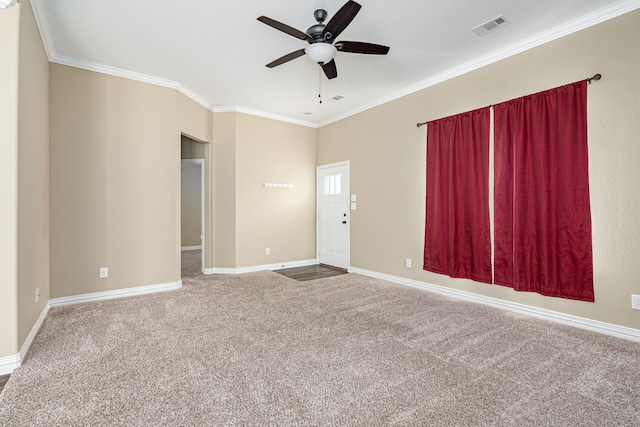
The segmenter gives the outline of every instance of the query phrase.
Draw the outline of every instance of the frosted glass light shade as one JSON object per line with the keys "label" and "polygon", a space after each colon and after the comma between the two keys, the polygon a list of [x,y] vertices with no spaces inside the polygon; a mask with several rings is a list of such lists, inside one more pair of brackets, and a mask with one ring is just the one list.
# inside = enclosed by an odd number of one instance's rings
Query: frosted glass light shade
{"label": "frosted glass light shade", "polygon": [[337,51],[336,47],[328,43],[318,42],[320,43],[314,43],[308,46],[305,50],[305,52],[310,59],[316,63],[325,64],[331,61]]}

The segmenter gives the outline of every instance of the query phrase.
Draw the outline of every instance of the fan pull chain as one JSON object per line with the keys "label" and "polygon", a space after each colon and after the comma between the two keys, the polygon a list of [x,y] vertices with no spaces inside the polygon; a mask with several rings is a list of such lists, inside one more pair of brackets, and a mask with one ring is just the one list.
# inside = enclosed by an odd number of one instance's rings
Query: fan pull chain
{"label": "fan pull chain", "polygon": [[321,94],[322,88],[322,68],[320,67],[318,67],[319,73],[319,96],[318,94],[319,99],[319,103],[321,104],[323,103]]}

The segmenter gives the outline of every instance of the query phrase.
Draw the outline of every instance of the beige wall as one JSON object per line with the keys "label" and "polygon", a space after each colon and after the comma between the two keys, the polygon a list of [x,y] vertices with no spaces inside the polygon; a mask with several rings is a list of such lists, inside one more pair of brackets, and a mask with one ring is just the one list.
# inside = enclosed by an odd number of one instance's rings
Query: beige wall
{"label": "beige wall", "polygon": [[[237,222],[237,267],[242,267],[316,258],[315,253],[315,199],[316,129],[238,113],[237,121],[236,196]],[[268,188],[264,187],[264,182],[295,184],[296,189]],[[270,256],[265,256],[265,248],[270,248]]]}
{"label": "beige wall", "polygon": [[[19,344],[24,342],[45,307],[50,295],[49,244],[49,99],[49,64],[35,20],[30,2],[22,0],[21,5],[20,34],[20,58],[18,136],[18,281]],[[35,302],[35,288],[39,288],[40,298],[38,303]]]}
{"label": "beige wall", "polygon": [[[218,268],[238,268],[315,258],[315,180],[316,130],[305,127],[239,113],[228,112],[214,114],[214,222],[213,230],[215,259],[214,266]],[[296,189],[264,188],[264,182],[287,183],[296,184]],[[271,249],[271,256],[264,255],[267,247]]]}
{"label": "beige wall", "polygon": [[212,246],[213,266],[219,268],[236,268],[236,214],[236,113],[213,113],[213,127],[212,164],[211,183],[215,196],[210,206],[213,212],[212,230]]}
{"label": "beige wall", "polygon": [[20,7],[15,6],[7,9],[0,9],[0,70],[0,237],[0,296],[0,357],[16,355],[19,350],[18,339],[17,252],[18,168],[18,83]]}
{"label": "beige wall", "polygon": [[[50,155],[51,297],[59,297],[180,281],[181,214],[180,199],[181,146],[184,135],[189,135],[204,143],[205,175],[211,170],[209,148],[213,135],[212,113],[175,90],[55,64],[50,64]],[[99,267],[109,267],[109,278],[99,279]],[[212,183],[210,178],[205,186],[206,192]],[[212,195],[207,195],[207,203],[211,204]],[[210,222],[212,213],[210,207],[207,212]]]}
{"label": "beige wall", "polygon": [[[408,278],[633,328],[640,329],[640,312],[630,309],[630,295],[640,293],[638,256],[640,250],[640,195],[637,184],[640,180],[640,129],[637,124],[640,107],[640,86],[637,82],[640,66],[640,11],[636,11],[505,60],[319,129],[318,136],[318,165],[351,159],[351,191],[358,196],[358,210],[351,213],[351,266]],[[423,248],[425,183],[425,128],[416,129],[416,123],[466,111],[558,86],[591,76],[597,72],[604,76],[602,80],[589,86],[588,102],[589,115],[590,171],[596,303],[587,303],[516,292],[504,287],[487,285],[426,272],[421,269]],[[405,257],[413,259],[413,268],[404,268]]]}
{"label": "beige wall", "polygon": [[[181,134],[182,158],[199,158],[204,159],[205,189],[205,265],[208,269],[214,265],[213,206],[214,199],[213,186],[213,149],[212,145],[213,137],[213,113],[179,92],[176,92],[176,112],[177,126]],[[199,144],[192,144],[196,140]]]}
{"label": "beige wall", "polygon": [[[174,90],[51,63],[50,191],[51,203],[51,297],[58,297],[178,281],[180,277],[179,240],[180,228],[179,213],[180,136],[176,122],[176,94]],[[109,278],[99,279],[99,267],[109,267]]]}
{"label": "beige wall", "polygon": [[182,134],[186,135],[192,139],[205,143],[212,143],[213,129],[212,112],[192,100],[176,90],[175,94],[176,98],[176,113],[177,127]]}

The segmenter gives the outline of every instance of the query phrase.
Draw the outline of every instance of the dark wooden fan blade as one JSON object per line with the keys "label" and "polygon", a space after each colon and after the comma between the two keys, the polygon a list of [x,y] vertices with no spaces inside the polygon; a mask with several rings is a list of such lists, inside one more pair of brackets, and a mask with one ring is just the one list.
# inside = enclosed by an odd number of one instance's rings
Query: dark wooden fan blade
{"label": "dark wooden fan blade", "polygon": [[261,16],[256,19],[276,29],[299,39],[307,41],[311,41],[313,38],[306,33],[289,26],[285,24],[265,16]]}
{"label": "dark wooden fan blade", "polygon": [[363,54],[384,55],[388,53],[390,48],[387,46],[363,42],[345,41],[342,41],[334,43],[337,50],[343,52]]}
{"label": "dark wooden fan blade", "polygon": [[326,25],[322,33],[324,39],[331,42],[348,26],[358,13],[361,7],[361,5],[354,1],[350,0],[334,15]]}
{"label": "dark wooden fan blade", "polygon": [[305,49],[301,49],[296,51],[295,51],[285,55],[277,59],[266,65],[266,67],[271,68],[278,66],[304,55],[305,55]]}
{"label": "dark wooden fan blade", "polygon": [[334,59],[331,60],[331,61],[327,63],[322,65],[322,68],[324,72],[328,79],[332,79],[337,77],[337,69],[336,64]]}

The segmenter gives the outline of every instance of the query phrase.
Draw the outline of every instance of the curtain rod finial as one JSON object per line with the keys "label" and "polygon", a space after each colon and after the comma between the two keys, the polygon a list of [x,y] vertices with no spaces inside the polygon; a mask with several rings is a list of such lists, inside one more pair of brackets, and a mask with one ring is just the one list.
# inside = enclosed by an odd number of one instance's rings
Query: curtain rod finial
{"label": "curtain rod finial", "polygon": [[601,79],[602,77],[602,75],[598,73],[593,76],[594,77],[588,78],[586,79],[589,85],[593,80],[597,81]]}

